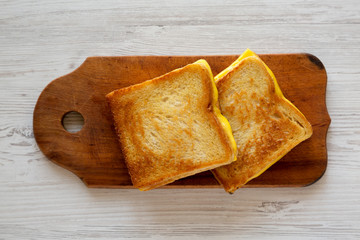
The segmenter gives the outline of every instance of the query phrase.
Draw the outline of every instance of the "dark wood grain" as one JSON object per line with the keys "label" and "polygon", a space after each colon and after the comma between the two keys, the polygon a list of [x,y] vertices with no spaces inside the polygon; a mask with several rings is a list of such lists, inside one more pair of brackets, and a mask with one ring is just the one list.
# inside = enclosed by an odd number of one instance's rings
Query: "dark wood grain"
{"label": "dark wood grain", "polygon": [[[33,121],[35,138],[41,150],[50,160],[71,171],[81,178],[88,187],[124,188],[132,186],[117,139],[113,128],[111,115],[104,96],[111,91],[153,78],[202,58],[208,61],[215,75],[224,69],[236,59],[237,55],[226,56],[136,56],[114,57],[90,57],[77,69],[71,73],[53,81],[42,91],[35,108]],[[309,54],[279,54],[275,55],[259,55],[273,71],[285,96],[301,110],[313,126],[314,133],[311,138],[300,144],[259,177],[249,182],[246,187],[291,187],[305,186],[311,184],[320,178],[325,171],[327,164],[326,134],[330,121],[325,101],[327,78],[325,68],[319,59]],[[178,181],[166,187],[220,187],[210,172],[204,172]],[[64,114],[71,111],[76,111],[82,114],[85,120],[83,128],[78,133],[68,133],[61,124]]]}

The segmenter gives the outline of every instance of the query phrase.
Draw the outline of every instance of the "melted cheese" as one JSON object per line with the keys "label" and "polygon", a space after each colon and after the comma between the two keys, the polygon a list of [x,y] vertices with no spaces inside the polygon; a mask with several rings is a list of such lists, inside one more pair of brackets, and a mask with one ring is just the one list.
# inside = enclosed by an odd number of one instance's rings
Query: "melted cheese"
{"label": "melted cheese", "polygon": [[[227,119],[222,115],[220,110],[216,104],[218,101],[218,93],[211,69],[207,61],[201,59],[197,61],[194,63],[200,64],[206,67],[210,75],[212,81],[213,95],[212,107],[215,115],[218,119],[226,133],[230,142],[232,149],[233,147],[234,152],[237,152],[237,146],[235,140],[233,136],[231,127]],[[237,157],[237,154],[234,154],[234,160],[232,161],[236,161]]]}

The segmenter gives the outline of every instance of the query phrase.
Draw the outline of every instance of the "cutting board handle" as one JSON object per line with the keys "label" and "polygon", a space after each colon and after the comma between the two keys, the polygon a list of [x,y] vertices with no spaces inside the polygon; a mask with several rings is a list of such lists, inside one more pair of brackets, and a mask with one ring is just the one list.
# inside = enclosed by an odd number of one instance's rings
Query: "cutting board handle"
{"label": "cutting board handle", "polygon": [[[40,149],[50,160],[74,173],[89,186],[96,186],[104,184],[109,187],[124,184],[131,186],[131,181],[113,128],[112,117],[105,98],[106,94],[118,88],[132,84],[129,82],[116,80],[124,75],[122,68],[126,69],[121,58],[113,57],[89,57],[77,69],[70,73],[54,80],[47,85],[38,98],[34,111],[33,119],[34,135]],[[80,113],[84,119],[84,124],[80,131],[72,133],[67,131],[62,124],[63,116],[72,111]]]}
{"label": "cutting board handle", "polygon": [[[86,68],[87,62],[89,60],[86,60],[79,68],[68,74],[54,80],[47,85],[40,95],[36,104],[33,117],[34,133],[39,147],[44,154],[53,161],[65,168],[70,169],[74,164],[73,162],[65,161],[61,156],[61,150],[53,147],[61,142],[61,147],[66,147],[74,145],[77,142],[81,141],[81,137],[88,131],[87,116],[86,112],[79,103],[78,89],[76,88],[81,80],[81,69]],[[65,115],[70,112],[78,112],[84,117],[84,124],[80,131],[72,133],[67,131],[63,126],[62,121]],[[76,82],[73,81],[77,78]]]}

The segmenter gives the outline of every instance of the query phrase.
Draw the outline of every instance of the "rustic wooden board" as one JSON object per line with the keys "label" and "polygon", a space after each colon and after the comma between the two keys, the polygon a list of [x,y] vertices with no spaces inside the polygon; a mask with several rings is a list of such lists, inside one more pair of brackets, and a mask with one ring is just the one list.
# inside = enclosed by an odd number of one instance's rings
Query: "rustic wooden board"
{"label": "rustic wooden board", "polygon": [[[132,186],[117,139],[113,128],[111,115],[105,99],[106,94],[116,89],[124,87],[156,77],[174,69],[203,58],[208,61],[215,75],[225,68],[236,59],[237,55],[225,56],[135,56],[113,57],[90,57],[77,69],[69,74],[52,81],[42,92],[35,107],[33,121],[35,138],[41,150],[50,160],[71,171],[81,178],[88,187],[124,188]],[[314,132],[311,138],[300,144],[259,177],[249,182],[245,187],[297,187],[311,184],[320,178],[325,171],[327,164],[326,133],[331,120],[327,111],[325,99],[327,79],[325,68],[319,59],[309,54],[278,54],[274,55],[259,55],[273,71],[285,96],[298,107],[312,124]],[[220,187],[211,173],[207,171],[175,182],[165,187]],[[71,111],[76,111],[82,114],[85,120],[83,128],[78,133],[68,133],[62,125],[63,115]]]}

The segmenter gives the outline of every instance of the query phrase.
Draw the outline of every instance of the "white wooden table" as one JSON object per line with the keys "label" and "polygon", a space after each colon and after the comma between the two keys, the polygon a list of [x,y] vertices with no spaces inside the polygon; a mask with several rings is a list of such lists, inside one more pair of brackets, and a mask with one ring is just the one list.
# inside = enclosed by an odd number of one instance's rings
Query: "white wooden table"
{"label": "white wooden table", "polygon": [[[113,0],[103,1],[12,1],[0,0],[0,239],[98,239],[102,238],[175,239],[237,239],[241,238],[260,239],[360,239],[360,4],[356,1],[264,1],[117,1]],[[36,145],[32,130],[32,112],[39,94],[50,81],[75,69],[89,56],[102,55],[120,56],[127,55],[183,55],[240,54],[247,47],[258,53],[286,53],[307,52],[318,56],[326,67],[328,75],[327,102],[332,121],[328,135],[328,167],[324,176],[315,184],[305,188],[243,189],[230,196],[221,189],[164,189],[142,192],[136,190],[88,189],[76,176],[47,160]]]}

